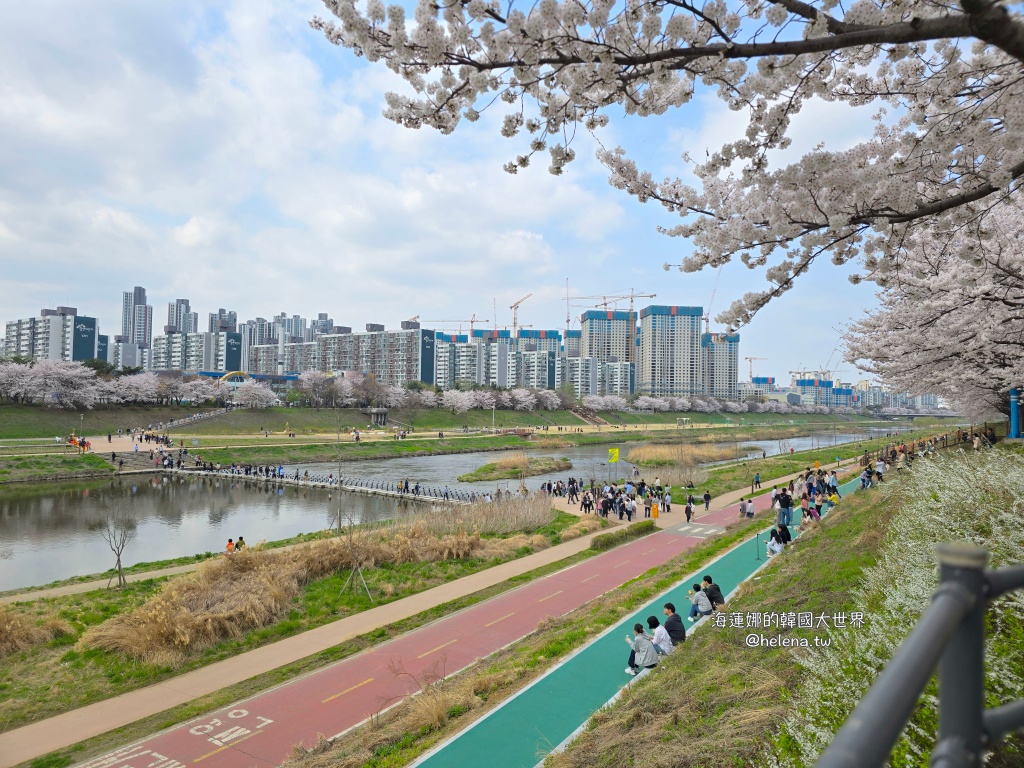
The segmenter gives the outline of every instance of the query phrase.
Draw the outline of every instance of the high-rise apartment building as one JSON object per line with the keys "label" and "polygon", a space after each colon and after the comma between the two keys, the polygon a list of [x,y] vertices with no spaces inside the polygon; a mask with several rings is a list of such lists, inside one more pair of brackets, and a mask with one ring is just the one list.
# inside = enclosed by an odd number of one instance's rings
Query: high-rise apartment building
{"label": "high-rise apartment building", "polygon": [[561,352],[562,344],[562,333],[557,330],[545,330],[519,329],[516,348],[519,352],[532,351],[553,351],[556,355]]}
{"label": "high-rise apartment building", "polygon": [[563,350],[566,355],[579,355],[581,351],[581,338],[582,332],[579,330],[567,330],[564,337],[564,343]]}
{"label": "high-rise apartment building", "polygon": [[191,310],[189,299],[177,299],[168,304],[168,315],[167,324],[164,329],[165,333],[194,333],[199,331],[198,322],[198,313]]}
{"label": "high-rise apartment building", "polygon": [[130,291],[123,292],[122,313],[122,336],[126,337],[129,342],[147,350],[151,345],[153,333],[153,307],[147,304],[146,291],[143,287],[136,286]]}
{"label": "high-rise apartment building", "polygon": [[228,311],[220,307],[216,312],[209,313],[208,318],[208,332],[213,333],[227,332],[232,333],[237,332],[237,313],[234,311]]}
{"label": "high-rise apartment building", "polygon": [[639,314],[639,326],[640,344],[638,365],[636,369],[636,389],[639,393],[654,396],[679,396],[703,394],[705,389],[700,323],[703,312],[701,307],[667,306],[654,305],[642,309]]}
{"label": "high-rise apartment building", "polygon": [[722,400],[739,400],[738,388],[739,352],[739,334],[705,333],[700,336],[704,370],[704,387],[703,394]]}
{"label": "high-rise apartment building", "polygon": [[172,333],[158,336],[154,339],[151,354],[150,366],[153,370],[200,371],[227,372],[243,370],[242,334],[235,332],[198,332],[196,333]]}
{"label": "high-rise apartment building", "polygon": [[6,323],[4,341],[5,355],[18,356],[38,361],[45,360],[80,361],[97,358],[99,341],[98,323],[95,318],[78,315],[75,307],[58,307],[54,309],[42,309],[39,317],[16,320]]}
{"label": "high-rise apartment building", "polygon": [[590,310],[581,315],[581,330],[580,357],[591,357],[603,362],[614,360],[629,361],[634,359],[636,313],[627,311],[608,311]]}
{"label": "high-rise apartment building", "polygon": [[550,349],[526,351],[518,353],[517,373],[518,377],[518,386],[533,389],[557,389],[560,383],[558,360],[558,353]]}

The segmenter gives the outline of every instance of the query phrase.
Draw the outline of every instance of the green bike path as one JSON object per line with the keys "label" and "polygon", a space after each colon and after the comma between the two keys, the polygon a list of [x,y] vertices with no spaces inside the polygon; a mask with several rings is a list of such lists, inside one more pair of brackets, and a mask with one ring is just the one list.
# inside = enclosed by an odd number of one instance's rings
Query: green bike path
{"label": "green bike path", "polygon": [[[707,622],[690,623],[686,617],[689,609],[688,590],[708,572],[727,596],[766,563],[764,538],[766,527],[686,578],[674,587],[603,633],[483,718],[414,763],[418,768],[462,768],[485,761],[489,768],[534,768],[552,751],[576,733],[594,713],[609,702],[633,679],[624,672],[630,652],[624,637],[633,635],[633,624],[642,623],[646,628],[646,617],[653,615],[663,620],[662,607],[666,601],[674,603],[689,631]],[[842,496],[859,489],[860,481],[856,478],[839,487]],[[800,524],[798,507],[794,512],[794,523]],[[685,646],[675,652],[685,652]]]}

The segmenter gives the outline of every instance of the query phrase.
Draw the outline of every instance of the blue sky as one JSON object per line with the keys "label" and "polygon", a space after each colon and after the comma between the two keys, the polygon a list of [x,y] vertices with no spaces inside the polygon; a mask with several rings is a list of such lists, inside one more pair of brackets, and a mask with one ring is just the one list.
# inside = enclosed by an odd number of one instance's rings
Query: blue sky
{"label": "blue sky", "polygon": [[[403,87],[393,74],[330,45],[306,23],[325,8],[312,0],[74,4],[39,1],[6,7],[0,38],[0,321],[37,314],[41,307],[69,304],[99,318],[102,332],[119,333],[121,290],[146,286],[158,329],[165,323],[167,301],[187,297],[201,317],[223,306],[245,317],[328,312],[338,324],[396,323],[418,313],[423,319],[489,317],[496,298],[499,325],[511,324],[510,304],[527,293],[535,294],[520,308],[520,322],[538,328],[563,328],[565,277],[573,294],[656,293],[656,304],[708,305],[716,274],[663,272],[662,263],[679,261],[688,244],[656,233],[678,221],[657,205],[641,205],[608,185],[591,137],[581,134],[575,146],[578,158],[560,179],[549,175],[543,157],[514,177],[500,167],[525,149],[523,140],[500,138],[497,112],[448,136],[400,128],[381,117],[384,91]],[[787,371],[824,364],[838,339],[834,327],[875,304],[871,285],[851,286],[844,271],[825,262],[742,331],[741,356],[758,356],[754,374],[787,377]],[[696,155],[743,130],[743,120],[711,97],[700,97],[686,109],[655,118],[625,120],[617,109],[600,140],[607,146],[621,145],[656,177],[683,174],[682,151]],[[868,112],[813,105],[794,122],[794,146],[776,160],[791,161],[823,139],[829,149],[841,149],[871,135]],[[712,311],[763,283],[763,277],[737,263],[724,267]]]}

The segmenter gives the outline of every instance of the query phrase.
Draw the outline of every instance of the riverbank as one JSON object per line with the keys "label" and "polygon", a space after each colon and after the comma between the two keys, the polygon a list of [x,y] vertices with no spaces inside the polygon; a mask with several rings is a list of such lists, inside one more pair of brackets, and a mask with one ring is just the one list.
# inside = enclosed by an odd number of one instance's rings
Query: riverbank
{"label": "riverbank", "polygon": [[0,457],[0,484],[26,482],[49,482],[67,480],[109,477],[115,472],[115,467],[107,461],[95,454],[64,454]]}
{"label": "riverbank", "polygon": [[508,457],[499,461],[486,464],[469,473],[459,475],[456,479],[461,482],[474,482],[516,479],[570,470],[573,466],[572,461],[566,458],[540,457],[527,457],[523,455]]}
{"label": "riverbank", "polygon": [[[606,527],[606,521],[586,520],[549,509],[541,521],[535,512],[511,516],[500,505],[481,505],[470,521],[424,518],[431,529],[414,534],[416,544],[411,550],[402,528],[368,529],[359,551],[368,550],[379,539],[388,541],[391,561],[362,569],[367,589],[345,589],[350,570],[343,566],[295,587],[296,595],[274,608],[272,600],[263,608],[273,616],[260,619],[238,605],[217,613],[212,626],[221,636],[206,638],[211,626],[201,617],[189,617],[196,629],[190,633],[180,608],[150,608],[180,599],[191,589],[204,588],[214,572],[239,565],[238,579],[256,577],[265,571],[276,584],[281,568],[276,566],[253,567],[221,557],[206,564],[203,579],[187,576],[140,581],[125,587],[17,603],[0,608],[42,627],[57,619],[64,625],[60,636],[5,657],[0,668],[0,688],[6,693],[0,704],[0,719],[8,730],[197,670],[225,659],[307,633],[329,624],[433,590],[552,549]],[[301,548],[249,555],[291,561],[298,557],[316,571],[324,569],[325,547],[333,548],[335,557],[343,557],[349,548],[334,538],[313,541]],[[507,526],[520,519],[528,523],[523,530],[508,531]],[[105,639],[123,650],[107,649],[90,638]],[[582,551],[576,546],[545,563]],[[165,614],[174,617],[165,628],[159,617]],[[545,500],[534,500],[525,506],[542,507]],[[465,533],[468,528],[489,534]],[[459,595],[475,592],[462,587]],[[485,587],[501,581],[488,579]],[[512,570],[523,574],[530,567]]]}

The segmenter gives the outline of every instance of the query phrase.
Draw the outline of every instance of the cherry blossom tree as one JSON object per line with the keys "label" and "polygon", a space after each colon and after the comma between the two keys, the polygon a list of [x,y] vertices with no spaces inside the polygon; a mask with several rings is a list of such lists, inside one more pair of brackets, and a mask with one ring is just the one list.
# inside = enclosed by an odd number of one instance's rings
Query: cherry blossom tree
{"label": "cherry blossom tree", "polygon": [[298,380],[298,387],[309,405],[317,409],[333,405],[336,392],[333,377],[322,371],[310,370],[302,373]]}
{"label": "cherry blossom tree", "polygon": [[480,390],[470,393],[474,399],[474,403],[473,407],[485,410],[489,410],[493,408],[497,405],[497,399],[495,393],[484,390]]}
{"label": "cherry blossom tree", "polygon": [[[953,229],[985,216],[995,203],[1016,195],[1024,168],[1024,82],[1019,75],[1024,56],[1024,27],[1018,7],[999,1],[964,0],[959,4],[921,0],[857,0],[845,6],[834,0],[727,0],[696,5],[659,0],[542,0],[522,6],[490,0],[419,0],[412,20],[401,5],[384,6],[383,0],[323,0],[334,19],[311,21],[327,40],[387,66],[405,79],[415,95],[386,94],[386,116],[406,127],[432,126],[447,135],[488,108],[503,110],[502,135],[522,141],[522,153],[505,167],[512,173],[528,165],[535,153],[548,151],[551,172],[560,174],[575,155],[571,140],[578,130],[596,131],[608,124],[611,106],[643,118],[685,107],[697,94],[713,92],[733,110],[746,113],[744,136],[688,161],[696,186],[676,177],[658,181],[615,147],[600,152],[612,184],[643,202],[657,202],[683,220],[665,233],[688,239],[695,250],[681,266],[691,272],[738,258],[751,269],[763,269],[769,286],[738,299],[719,319],[740,326],[765,304],[785,292],[823,255],[838,265],[860,259],[861,275],[886,287],[905,258],[904,243],[918,231]],[[792,118],[812,100],[853,106],[878,105],[874,136],[845,152],[812,147],[795,162],[773,169],[774,152],[789,147]]]}
{"label": "cherry blossom tree", "polygon": [[122,402],[134,404],[147,404],[157,402],[158,398],[159,377],[154,372],[144,372],[118,377],[115,381],[117,393]]}
{"label": "cherry blossom tree", "polygon": [[465,412],[473,408],[476,404],[474,393],[457,390],[446,390],[441,397],[441,403],[443,407],[457,414]]}
{"label": "cherry blossom tree", "polygon": [[238,386],[235,393],[236,401],[241,405],[247,408],[256,409],[262,409],[271,406],[277,398],[271,389],[266,384],[252,380],[247,380]]}
{"label": "cherry blossom tree", "polygon": [[28,397],[30,385],[30,366],[13,362],[0,362],[0,399],[18,402]]}
{"label": "cherry blossom tree", "polygon": [[535,409],[537,402],[537,398],[530,390],[523,388],[517,388],[509,391],[508,395],[510,399],[512,408],[521,411],[531,411]]}
{"label": "cherry blossom tree", "polygon": [[537,407],[544,410],[558,410],[562,408],[562,401],[558,394],[552,390],[538,390],[534,392],[536,399]]}
{"label": "cherry blossom tree", "polygon": [[1019,201],[995,207],[990,215],[952,232],[932,231],[916,233],[904,246],[912,253],[912,262],[880,297],[880,307],[852,326],[846,337],[847,359],[879,377],[890,388],[915,394],[936,393],[949,400],[960,414],[979,420],[1008,413],[1008,389],[1024,385],[1024,236],[1019,227],[1024,209]]}
{"label": "cherry blossom tree", "polygon": [[89,409],[95,404],[97,397],[97,378],[94,371],[77,362],[43,360],[32,363],[28,370],[24,391],[26,399],[53,407],[68,409]]}

